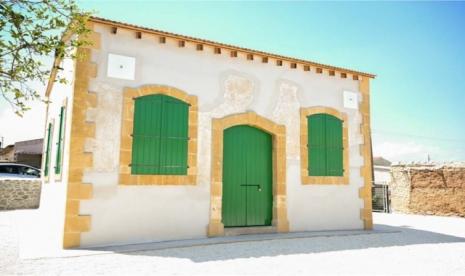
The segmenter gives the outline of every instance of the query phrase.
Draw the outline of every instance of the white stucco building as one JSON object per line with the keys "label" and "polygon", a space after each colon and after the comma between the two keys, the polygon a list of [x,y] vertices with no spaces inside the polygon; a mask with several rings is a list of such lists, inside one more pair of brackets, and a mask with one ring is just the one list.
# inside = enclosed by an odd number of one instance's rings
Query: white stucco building
{"label": "white stucco building", "polygon": [[76,62],[64,60],[62,74],[69,74],[70,83],[53,85],[53,74],[46,94],[49,99],[43,169],[45,173],[40,212],[49,213],[49,227],[57,246],[68,248],[219,236],[232,229],[237,232],[281,232],[346,229],[371,229],[371,170],[369,82],[374,76],[370,74],[155,30],[99,18],[90,18],[92,45],[77,50],[86,57]]}
{"label": "white stucco building", "polygon": [[392,177],[391,176],[391,162],[381,157],[374,157],[373,160],[373,168],[374,184],[378,184],[387,185],[391,182]]}

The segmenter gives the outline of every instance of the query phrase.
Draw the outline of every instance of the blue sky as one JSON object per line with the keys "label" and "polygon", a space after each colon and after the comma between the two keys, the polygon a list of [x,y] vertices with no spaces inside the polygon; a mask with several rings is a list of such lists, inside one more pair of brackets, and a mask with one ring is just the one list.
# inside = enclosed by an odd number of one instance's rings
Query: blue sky
{"label": "blue sky", "polygon": [[388,3],[366,2],[353,3],[333,2],[167,2],[136,1],[78,1],[81,8],[95,11],[98,16],[178,33],[301,58],[338,66],[351,68],[376,74],[377,78],[372,83],[372,123],[374,150],[376,155],[382,154],[395,161],[425,160],[427,153],[436,161],[465,160],[465,3],[451,2],[418,2],[414,3],[392,2]]}

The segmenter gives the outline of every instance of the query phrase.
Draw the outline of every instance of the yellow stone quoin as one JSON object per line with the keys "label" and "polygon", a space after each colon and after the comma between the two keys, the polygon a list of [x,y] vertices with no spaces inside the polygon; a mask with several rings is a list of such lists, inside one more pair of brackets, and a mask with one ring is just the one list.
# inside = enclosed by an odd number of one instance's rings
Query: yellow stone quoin
{"label": "yellow stone quoin", "polygon": [[[348,119],[347,115],[333,108],[317,106],[315,107],[300,108],[300,152],[301,158],[300,162],[301,166],[301,178],[302,184],[349,184],[349,157],[348,134]],[[311,130],[311,126],[308,126],[307,117],[316,114],[328,114],[336,117],[343,121],[343,176],[309,176],[308,169],[308,162],[309,158],[308,153],[308,130]]]}
{"label": "yellow stone quoin", "polygon": [[370,123],[370,97],[369,78],[363,76],[359,81],[359,90],[362,96],[362,101],[360,107],[360,112],[362,117],[361,132],[363,136],[363,143],[360,148],[360,154],[363,156],[364,164],[360,169],[360,173],[364,181],[364,186],[359,189],[359,196],[363,201],[363,207],[360,211],[360,216],[364,224],[364,229],[369,230],[373,229],[372,212],[372,197],[371,190],[373,177],[372,172],[371,132]]}
{"label": "yellow stone quoin", "polygon": [[[66,207],[64,228],[63,245],[64,248],[68,248],[79,247],[81,242],[81,233],[91,230],[91,216],[80,214],[80,201],[92,198],[92,185],[83,182],[83,175],[85,170],[93,167],[93,157],[92,153],[85,152],[84,146],[86,139],[95,137],[95,124],[86,121],[86,113],[89,108],[95,108],[97,105],[97,97],[95,93],[89,93],[88,89],[90,78],[96,77],[97,72],[97,68],[96,64],[91,62],[92,49],[100,49],[100,33],[92,32],[85,38],[91,44],[77,49],[77,54],[80,58],[76,61],[74,90],[72,108],[72,116],[70,142],[69,167]],[[89,21],[88,26],[92,31],[94,25]]]}
{"label": "yellow stone quoin", "polygon": [[223,118],[212,120],[212,158],[211,162],[212,166],[211,189],[210,194],[210,219],[208,227],[208,236],[220,236],[224,235],[224,226],[222,222],[222,189],[223,184],[222,180],[223,148],[223,133],[225,129],[238,125],[249,125],[265,131],[272,135],[273,153],[272,152],[273,164],[273,204],[272,225],[275,226],[277,231],[282,233],[289,231],[289,224],[287,216],[286,174],[286,141],[285,126],[277,124],[252,112],[230,115]]}
{"label": "yellow stone quoin", "polygon": [[[189,95],[183,91],[172,87],[157,85],[149,85],[136,88],[126,88],[123,93],[123,109],[120,152],[120,164],[119,181],[120,185],[196,185],[197,173],[197,153],[198,113],[197,96],[193,96]],[[132,155],[132,138],[134,118],[134,98],[155,94],[161,94],[173,97],[189,104],[188,140],[188,168],[187,175],[132,175],[130,166]]]}

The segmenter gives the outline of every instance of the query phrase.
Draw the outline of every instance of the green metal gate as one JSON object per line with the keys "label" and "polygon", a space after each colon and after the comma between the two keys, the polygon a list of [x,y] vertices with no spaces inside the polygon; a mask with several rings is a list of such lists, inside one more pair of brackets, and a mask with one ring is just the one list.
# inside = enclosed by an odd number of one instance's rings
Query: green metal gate
{"label": "green metal gate", "polygon": [[244,125],[230,127],[224,131],[223,156],[223,182],[222,215],[224,227],[257,226],[262,226],[271,225],[272,215],[272,136],[269,134],[256,128]]}

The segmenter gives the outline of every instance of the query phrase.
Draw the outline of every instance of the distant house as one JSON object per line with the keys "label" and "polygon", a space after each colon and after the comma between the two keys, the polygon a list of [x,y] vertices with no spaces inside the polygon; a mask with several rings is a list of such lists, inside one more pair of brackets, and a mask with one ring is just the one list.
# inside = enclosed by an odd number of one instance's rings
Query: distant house
{"label": "distant house", "polygon": [[14,162],[14,157],[15,159],[14,152],[14,145],[9,145],[4,148],[0,149],[0,162]]}
{"label": "distant house", "polygon": [[41,164],[43,147],[43,139],[35,139],[33,140],[29,140],[17,142],[15,143],[14,148],[15,161],[18,163],[26,164],[37,168],[41,168]]}
{"label": "distant house", "polygon": [[43,170],[44,174],[41,210],[47,218],[48,233],[56,239],[49,246],[80,247],[221,236],[231,233],[259,233],[372,228],[371,189],[372,177],[370,131],[370,82],[374,75],[367,73],[166,32],[98,18],[89,18],[91,44],[76,50],[82,58],[76,62],[56,59],[54,68],[64,68],[58,74],[69,74],[69,84],[53,83],[57,71],[52,71],[46,93],[47,105]]}
{"label": "distant house", "polygon": [[37,168],[41,168],[43,145],[43,139],[32,139],[34,140],[29,140],[17,142],[13,145],[9,145],[6,147],[0,150],[0,161],[16,162],[17,163],[26,164]]}
{"label": "distant house", "polygon": [[391,163],[389,160],[385,159],[382,157],[374,157],[373,159],[374,179],[374,184],[389,184],[391,180]]}

